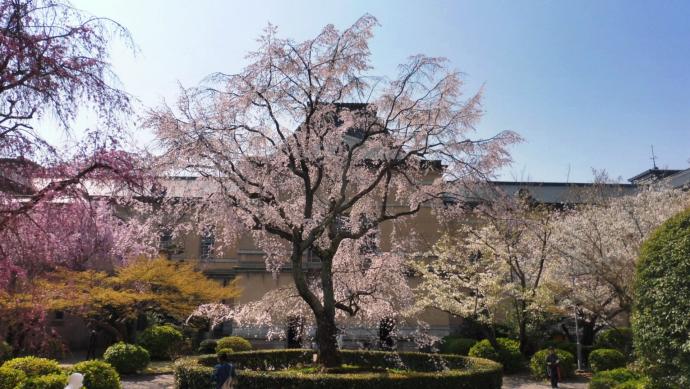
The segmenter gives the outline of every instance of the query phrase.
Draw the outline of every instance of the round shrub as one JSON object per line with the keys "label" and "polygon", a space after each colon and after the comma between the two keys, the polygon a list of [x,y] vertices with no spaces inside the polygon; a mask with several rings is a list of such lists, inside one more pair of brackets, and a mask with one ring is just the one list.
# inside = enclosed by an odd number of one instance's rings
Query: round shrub
{"label": "round shrub", "polygon": [[52,374],[39,376],[30,377],[28,378],[17,386],[16,389],[62,389],[66,386],[68,381],[68,377],[63,373]]}
{"label": "round shrub", "polygon": [[95,360],[90,360],[77,363],[70,369],[70,374],[77,372],[84,375],[84,386],[89,389],[121,389],[120,377],[116,370],[109,364],[103,361]]}
{"label": "round shrub", "polygon": [[198,352],[201,354],[207,354],[214,353],[216,352],[217,342],[215,339],[206,339],[202,341],[201,341],[199,345]]}
{"label": "round shrub", "polygon": [[53,374],[60,374],[62,371],[57,361],[49,359],[30,356],[25,357],[15,358],[4,363],[2,366],[7,368],[19,370],[25,373],[27,377],[43,376]]}
{"label": "round shrub", "polygon": [[[533,355],[530,361],[530,368],[532,375],[536,378],[542,379],[547,378],[547,368],[546,359],[550,352],[547,348],[539,351]],[[560,361],[560,367],[562,376],[565,378],[573,377],[575,370],[575,358],[571,353],[565,350],[557,349],[555,351]]]}
{"label": "round shrub", "polygon": [[[452,387],[462,389],[480,388],[485,389],[500,389],[502,381],[501,366],[493,361],[456,355],[445,355],[414,352],[393,352],[350,350],[342,350],[343,365],[350,373],[321,372],[318,368],[306,367],[310,362],[313,350],[290,349],[288,350],[268,350],[237,352],[230,355],[230,360],[238,369],[237,386],[246,389],[295,389],[299,388],[358,389],[370,389],[374,387],[378,389],[418,389],[423,386],[430,388]],[[211,368],[216,362],[215,356],[200,356],[195,358],[187,358],[176,361],[175,368],[176,387],[182,389],[205,389],[209,387]],[[366,367],[368,371],[362,371],[360,367]],[[198,382],[197,386],[190,383]]]}
{"label": "round shrub", "polygon": [[669,386],[690,387],[690,314],[690,283],[687,278],[690,273],[690,208],[670,219],[657,229],[641,247],[636,273],[634,288],[635,305],[632,319],[635,351],[641,366],[650,378],[653,386]]}
{"label": "round shrub", "polygon": [[474,339],[467,338],[449,337],[444,337],[441,344],[440,348],[440,352],[446,354],[468,355],[469,351],[478,341]]}
{"label": "round shrub", "polygon": [[631,329],[626,327],[614,328],[604,330],[598,333],[594,343],[595,347],[598,349],[602,348],[607,349],[616,349],[627,355],[632,354],[632,347],[633,337]]}
{"label": "round shrub", "polygon": [[641,382],[641,378],[639,374],[625,368],[618,368],[616,369],[602,371],[595,373],[592,378],[589,385],[589,389],[608,389],[619,388],[621,384],[626,384],[629,382]]}
{"label": "round shrub", "polygon": [[169,325],[156,325],[146,328],[139,336],[138,343],[148,351],[152,359],[161,360],[170,360],[178,347],[182,344],[184,339],[182,333],[175,328]]}
{"label": "round shrub", "polygon": [[590,369],[594,372],[609,370],[625,367],[626,363],[626,358],[624,354],[617,350],[613,349],[596,349],[590,353],[589,358]]}
{"label": "round shrub", "polygon": [[3,366],[4,367],[0,367],[0,389],[13,389],[27,378],[26,374],[23,371]]}
{"label": "round shrub", "polygon": [[248,351],[252,350],[252,346],[250,342],[242,337],[236,336],[228,336],[217,340],[216,351],[219,351],[225,349],[231,349],[235,351]]}
{"label": "round shrub", "polygon": [[514,340],[506,338],[498,338],[497,340],[499,347],[497,351],[487,339],[478,342],[473,346],[471,348],[468,354],[468,356],[489,359],[501,363],[505,372],[508,373],[513,373],[521,370],[524,366],[524,360],[519,349],[519,343]]}
{"label": "round shrub", "polygon": [[13,350],[12,349],[12,348],[8,343],[4,341],[0,341],[0,364],[1,364],[7,360],[11,359]]}
{"label": "round shrub", "polygon": [[141,346],[120,342],[108,347],[103,356],[105,362],[106,362],[116,369],[117,372],[121,374],[131,374],[143,370],[149,364],[150,360],[148,351]]}

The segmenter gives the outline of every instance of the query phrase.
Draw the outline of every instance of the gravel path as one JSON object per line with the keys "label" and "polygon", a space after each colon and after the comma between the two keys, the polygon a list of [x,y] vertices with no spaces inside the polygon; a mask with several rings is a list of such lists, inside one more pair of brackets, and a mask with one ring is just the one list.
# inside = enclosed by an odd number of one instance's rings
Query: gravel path
{"label": "gravel path", "polygon": [[[504,376],[503,381],[503,389],[550,389],[550,384],[545,381],[536,381],[528,376],[518,375],[514,376]],[[587,380],[583,379],[575,379],[577,380],[564,382],[559,384],[559,389],[587,389],[588,385]]]}
{"label": "gravel path", "polygon": [[169,389],[173,388],[174,380],[172,374],[161,374],[157,375],[150,375],[127,377],[123,377],[122,384],[123,389]]}

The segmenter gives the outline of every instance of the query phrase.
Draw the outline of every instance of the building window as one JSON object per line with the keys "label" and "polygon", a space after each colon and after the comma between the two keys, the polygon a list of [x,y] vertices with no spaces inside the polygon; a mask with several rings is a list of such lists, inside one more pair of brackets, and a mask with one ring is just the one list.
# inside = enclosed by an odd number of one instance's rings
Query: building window
{"label": "building window", "polygon": [[54,311],[52,312],[52,316],[51,325],[54,326],[63,326],[64,322],[65,316],[63,311]]}
{"label": "building window", "polygon": [[213,247],[215,242],[215,238],[212,228],[208,228],[202,233],[200,247],[200,257],[203,261],[209,259],[213,257]]}
{"label": "building window", "polygon": [[184,251],[184,246],[177,241],[176,240],[173,235],[172,230],[168,229],[164,229],[159,236],[159,249],[161,252],[167,254],[170,258],[170,256],[182,254]]}
{"label": "building window", "polygon": [[360,255],[370,255],[379,253],[378,239],[378,231],[371,231],[361,238],[359,249]]}
{"label": "building window", "polygon": [[171,231],[169,230],[165,230],[160,234],[159,241],[159,249],[163,251],[169,251],[173,244],[173,236]]}
{"label": "building window", "polygon": [[305,251],[305,256],[308,263],[319,263],[321,262],[321,258],[316,255],[313,250],[313,249],[310,248]]}

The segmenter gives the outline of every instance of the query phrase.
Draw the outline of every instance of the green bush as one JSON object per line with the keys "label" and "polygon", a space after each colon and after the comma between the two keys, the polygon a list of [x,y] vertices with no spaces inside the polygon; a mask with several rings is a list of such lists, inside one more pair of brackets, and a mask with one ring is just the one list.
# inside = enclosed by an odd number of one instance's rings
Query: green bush
{"label": "green bush", "polygon": [[635,303],[632,320],[635,352],[640,365],[649,377],[653,386],[681,387],[686,388],[690,387],[690,317],[690,283],[688,279],[690,272],[690,208],[670,219],[654,232],[646,242],[642,245],[638,262],[634,290]]}
{"label": "green bush", "polygon": [[238,336],[229,336],[217,340],[216,351],[219,351],[225,349],[231,349],[238,352],[244,351],[248,351],[252,350],[252,346],[250,342],[243,338]]}
{"label": "green bush", "polygon": [[12,358],[13,351],[11,346],[8,343],[4,341],[0,341],[0,364]]}
{"label": "green bush", "polygon": [[97,360],[90,360],[77,363],[70,369],[69,374],[77,372],[84,375],[84,386],[89,389],[121,389],[120,377],[116,370],[111,365],[106,362]]}
{"label": "green bush", "polygon": [[212,387],[212,380],[213,368],[208,366],[204,366],[200,364],[197,358],[181,358],[175,361],[174,366],[175,388],[178,389],[207,389]]}
{"label": "green bush", "polygon": [[138,343],[148,351],[151,358],[157,360],[170,360],[174,355],[176,350],[179,349],[183,342],[184,338],[181,332],[175,328],[169,325],[155,325],[147,328],[138,336]]}
{"label": "green bush", "polygon": [[68,381],[68,377],[63,373],[55,373],[57,374],[52,374],[30,377],[29,377],[24,381],[17,386],[16,389],[62,389],[66,386]]}
{"label": "green bush", "polygon": [[[530,361],[530,369],[533,376],[540,379],[547,378],[547,371],[546,359],[550,352],[548,349],[538,351],[538,352],[533,355]],[[565,378],[573,377],[575,370],[575,358],[571,353],[565,350],[556,349],[555,351],[560,361],[561,374]]]}
{"label": "green bush", "polygon": [[514,340],[506,338],[498,338],[499,349],[497,350],[492,346],[488,340],[483,340],[475,344],[470,350],[468,354],[469,356],[489,359],[501,363],[505,372],[508,373],[513,373],[519,371],[524,368],[525,363],[522,355],[519,349],[519,343]]}
{"label": "green bush", "polygon": [[143,370],[149,364],[150,360],[148,351],[141,346],[120,342],[108,347],[103,356],[104,360],[117,370],[117,372],[121,374],[131,374]]}
{"label": "green bush", "polygon": [[630,355],[632,352],[632,347],[633,337],[631,329],[626,327],[620,328],[612,328],[599,332],[594,342],[595,348],[600,349],[602,348],[607,349],[615,349],[620,351],[626,355]]}
{"label": "green bush", "polygon": [[0,367],[0,389],[13,389],[27,378],[26,374],[23,371],[3,366],[4,367]]}
{"label": "green bush", "polygon": [[631,382],[636,383],[640,382],[640,375],[626,368],[618,368],[616,369],[602,371],[595,373],[592,378],[589,385],[589,389],[619,389],[619,385]]}
{"label": "green bush", "polygon": [[591,352],[589,356],[589,362],[591,370],[594,372],[609,370],[625,367],[626,363],[626,356],[618,350],[612,349],[598,349]]}
{"label": "green bush", "polygon": [[15,358],[5,362],[2,366],[7,368],[21,370],[29,377],[43,376],[53,374],[60,374],[62,371],[57,361],[48,359],[31,356],[27,356],[25,357]]}
{"label": "green bush", "polygon": [[648,380],[644,378],[642,379],[627,381],[614,387],[614,389],[645,389],[649,387],[649,380]]}
{"label": "green bush", "polygon": [[234,353],[234,350],[230,349],[231,348],[227,348],[225,349],[220,350],[216,353],[218,357],[219,356],[222,355],[229,356]]}
{"label": "green bush", "polygon": [[199,345],[198,352],[201,354],[208,354],[216,352],[217,342],[215,339],[206,339],[201,341]]}
{"label": "green bush", "polygon": [[440,352],[446,354],[454,354],[467,356],[471,347],[475,345],[478,341],[475,339],[466,338],[450,337],[444,337],[441,344],[440,348]]}
{"label": "green bush", "polygon": [[[410,352],[391,353],[393,352],[342,350],[343,364],[355,366],[364,366],[368,369],[385,369],[379,372],[340,373],[336,374],[313,372],[306,373],[300,370],[280,370],[284,368],[310,364],[312,354],[311,350],[293,349],[295,350],[267,350],[230,353],[230,360],[238,369],[237,387],[270,389],[275,388],[307,388],[352,389],[391,388],[418,389],[423,385],[430,388],[438,387],[500,389],[502,381],[500,365],[486,360],[455,355],[445,355]],[[212,365],[216,364],[216,357],[211,354],[199,357],[178,360],[175,365],[176,388],[182,389],[208,388]]]}

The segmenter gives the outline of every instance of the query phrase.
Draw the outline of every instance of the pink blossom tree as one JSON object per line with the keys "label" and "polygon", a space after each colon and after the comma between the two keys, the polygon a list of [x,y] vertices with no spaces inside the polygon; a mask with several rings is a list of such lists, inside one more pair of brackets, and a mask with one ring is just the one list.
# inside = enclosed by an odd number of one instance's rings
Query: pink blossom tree
{"label": "pink blossom tree", "polygon": [[[107,201],[91,202],[94,187],[144,189],[143,171],[133,155],[120,150],[120,138],[123,115],[131,112],[129,96],[113,86],[116,80],[109,63],[109,42],[112,37],[122,37],[127,44],[131,43],[127,30],[113,21],[89,16],[61,1],[49,0],[1,0],[0,7],[0,289],[2,317],[21,319],[13,321],[21,327],[5,328],[5,335],[34,334],[22,337],[40,343],[34,333],[44,324],[44,311],[41,300],[29,307],[12,307],[13,294],[31,292],[33,277],[61,266],[77,269],[122,258],[131,242],[126,236],[122,221],[117,220]],[[76,135],[70,126],[81,110],[88,110],[96,114],[103,129],[91,131],[85,139],[66,151],[48,142],[45,129],[34,128],[37,123],[46,116],[57,120],[59,129],[65,134]],[[28,351],[33,345],[16,343]]]}
{"label": "pink blossom tree", "polygon": [[[510,159],[505,147],[518,139],[516,135],[507,131],[487,139],[470,139],[470,135],[481,114],[480,93],[463,99],[461,74],[449,69],[445,59],[416,55],[399,67],[396,78],[371,77],[369,42],[378,21],[366,14],[343,32],[327,25],[315,38],[300,42],[278,37],[274,27],[269,26],[259,40],[259,49],[248,56],[250,64],[237,74],[215,74],[209,78],[209,85],[183,90],[174,108],[166,105],[151,111],[147,122],[157,135],[164,153],[160,161],[163,170],[192,172],[214,189],[197,196],[196,219],[223,231],[217,242],[234,241],[242,231],[251,231],[257,244],[266,254],[267,268],[276,271],[286,266],[293,278],[294,290],[313,315],[321,362],[329,367],[340,363],[336,341],[336,317],[338,312],[353,316],[361,313],[357,303],[365,298],[367,289],[337,280],[338,259],[351,241],[359,241],[385,223],[393,223],[417,214],[422,207],[439,205],[443,197],[459,183],[481,179]],[[304,267],[304,252],[310,252],[321,260],[315,275]]]}

